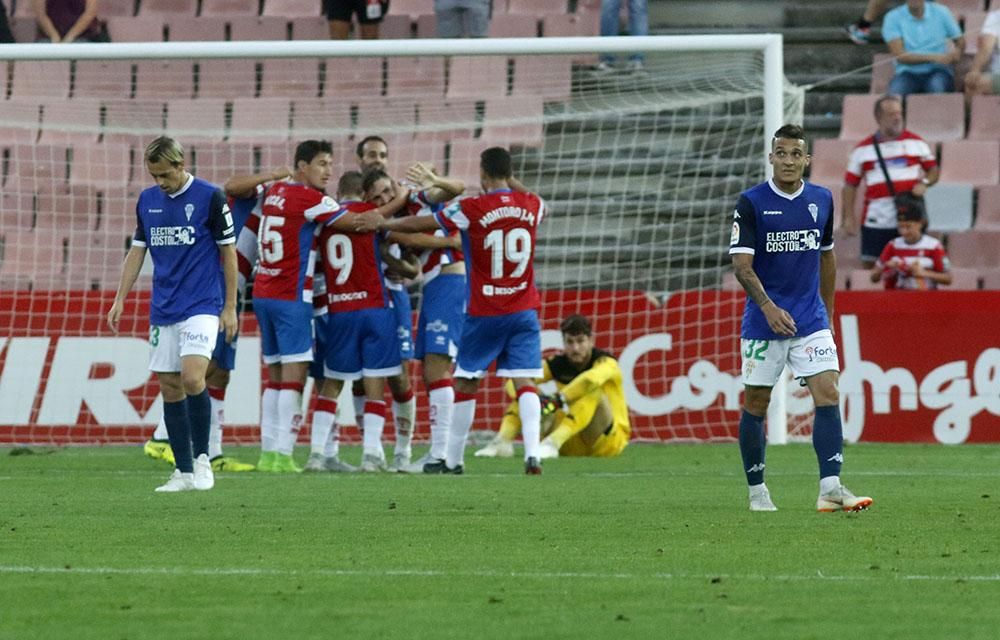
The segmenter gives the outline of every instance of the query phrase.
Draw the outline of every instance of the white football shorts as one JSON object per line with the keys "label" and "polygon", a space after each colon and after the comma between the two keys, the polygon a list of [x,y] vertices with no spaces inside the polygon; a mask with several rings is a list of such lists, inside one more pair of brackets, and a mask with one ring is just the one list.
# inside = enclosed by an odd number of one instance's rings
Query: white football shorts
{"label": "white football shorts", "polygon": [[211,360],[219,330],[219,317],[214,315],[196,315],[174,324],[150,327],[150,345],[151,349],[149,369],[154,372],[168,373],[181,371],[181,358],[192,355],[199,355]]}
{"label": "white football shorts", "polygon": [[774,387],[787,363],[795,378],[804,379],[825,371],[840,371],[837,350],[831,331],[827,329],[802,337],[775,340],[741,339],[742,367],[742,380],[745,385],[751,386]]}

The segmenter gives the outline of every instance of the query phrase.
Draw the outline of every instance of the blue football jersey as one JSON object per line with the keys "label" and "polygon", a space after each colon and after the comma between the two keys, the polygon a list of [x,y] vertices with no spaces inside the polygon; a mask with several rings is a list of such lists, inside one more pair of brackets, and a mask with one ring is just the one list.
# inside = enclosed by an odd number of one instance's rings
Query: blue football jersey
{"label": "blue football jersey", "polygon": [[145,189],[140,195],[136,207],[137,224],[133,239],[133,245],[148,248],[154,267],[150,320],[152,325],[169,325],[199,314],[219,315],[223,304],[223,281],[219,270],[220,254],[217,245],[232,244],[235,240],[232,217],[222,191],[217,187],[203,180],[190,177],[186,184],[174,194],[167,194],[157,186]]}
{"label": "blue football jersey", "polygon": [[[805,182],[794,194],[785,194],[769,180],[742,193],[735,208],[729,254],[744,253],[753,254],[753,268],[771,300],[790,314],[796,323],[797,336],[804,336],[829,327],[827,312],[819,293],[819,276],[820,252],[833,250],[833,212],[832,195],[828,189]],[[771,330],[760,307],[748,297],[743,317],[741,337],[753,339],[783,339]]]}

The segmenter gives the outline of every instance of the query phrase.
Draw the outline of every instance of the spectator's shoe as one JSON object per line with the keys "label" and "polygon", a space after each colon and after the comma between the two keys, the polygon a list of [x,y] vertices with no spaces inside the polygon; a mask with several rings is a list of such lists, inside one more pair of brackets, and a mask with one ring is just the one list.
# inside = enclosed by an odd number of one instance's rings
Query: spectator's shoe
{"label": "spectator's shoe", "polygon": [[751,511],[757,511],[764,512],[777,511],[777,508],[772,501],[768,490],[766,486],[761,484],[749,488],[749,507]]}
{"label": "spectator's shoe", "polygon": [[559,449],[550,438],[544,438],[539,444],[539,459],[553,459],[559,457]]}
{"label": "spectator's shoe", "polygon": [[249,472],[255,470],[255,465],[242,462],[236,458],[225,456],[219,456],[211,460],[211,467],[214,472]]}
{"label": "spectator's shoe", "polygon": [[422,465],[421,472],[425,474],[442,474],[449,473],[448,468],[444,459],[429,458],[427,462]]}
{"label": "spectator's shoe", "polygon": [[854,43],[860,45],[870,44],[871,39],[871,31],[870,27],[862,27],[857,23],[851,23],[845,27],[845,30],[849,39]]}
{"label": "spectator's shoe", "polygon": [[645,72],[644,63],[640,60],[630,60],[626,65],[625,72],[635,74],[641,74]]}
{"label": "spectator's shoe", "polygon": [[364,454],[359,468],[361,472],[368,473],[374,473],[386,471],[387,469],[384,459],[374,454]]}
{"label": "spectator's shoe", "polygon": [[143,449],[145,455],[155,460],[162,460],[173,466],[175,461],[172,449],[168,441],[150,439],[145,442]]}
{"label": "spectator's shoe", "polygon": [[211,490],[214,486],[214,474],[212,468],[212,464],[209,460],[207,454],[201,454],[193,461],[193,480],[194,488],[198,490]]}
{"label": "spectator's shoe", "polygon": [[617,71],[613,65],[605,61],[601,61],[591,69],[593,74],[599,76],[605,76],[613,74]]}
{"label": "spectator's shoe", "polygon": [[275,470],[274,466],[275,464],[277,452],[267,451],[262,451],[256,466],[258,472],[274,472]]}
{"label": "spectator's shoe", "polygon": [[411,455],[401,452],[394,453],[393,461],[387,470],[394,473],[407,473],[406,469],[411,466]]}
{"label": "spectator's shoe", "polygon": [[826,493],[821,493],[818,498],[816,507],[818,512],[855,511],[865,510],[870,507],[873,502],[872,498],[864,496],[856,496],[842,484],[830,492]]}
{"label": "spectator's shoe", "polygon": [[182,473],[176,468],[166,483],[156,488],[154,492],[162,492],[169,493],[173,492],[192,491],[196,489],[194,482],[194,473]]}
{"label": "spectator's shoe", "polygon": [[497,435],[485,446],[474,453],[474,457],[503,458],[509,458],[514,456],[514,447],[513,443],[504,439]]}
{"label": "spectator's shoe", "polygon": [[338,456],[332,456],[324,458],[324,469],[329,472],[340,473],[353,473],[358,471],[358,468],[340,460]]}
{"label": "spectator's shoe", "polygon": [[294,459],[291,455],[283,454],[275,451],[272,455],[274,456],[274,462],[271,471],[278,473],[302,473],[302,468],[297,465]]}
{"label": "spectator's shoe", "polygon": [[303,472],[325,472],[326,470],[324,465],[325,461],[325,457],[322,453],[312,452],[303,468]]}
{"label": "spectator's shoe", "polygon": [[525,474],[530,475],[542,475],[542,470],[541,463],[539,459],[534,457],[530,457],[525,460]]}

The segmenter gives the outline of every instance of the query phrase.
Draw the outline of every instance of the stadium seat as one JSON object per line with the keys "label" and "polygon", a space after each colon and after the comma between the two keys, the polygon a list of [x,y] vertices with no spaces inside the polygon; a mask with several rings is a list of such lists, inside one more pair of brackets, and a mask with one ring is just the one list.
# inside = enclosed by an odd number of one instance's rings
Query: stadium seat
{"label": "stadium seat", "polygon": [[204,41],[209,42],[225,40],[227,19],[223,17],[215,16],[202,17],[181,16],[173,17],[166,21],[167,39],[174,42],[179,41]]}
{"label": "stadium seat", "polygon": [[450,176],[465,181],[467,195],[474,195],[479,192],[479,173],[480,153],[492,145],[490,141],[469,138],[465,139],[452,140],[450,144],[446,174]]}
{"label": "stadium seat", "polygon": [[166,99],[189,98],[193,97],[193,67],[190,60],[177,60],[162,59],[158,60],[137,60],[136,68],[135,99],[141,99],[162,98]]}
{"label": "stadium seat", "polygon": [[984,5],[984,0],[940,0],[941,4],[946,5],[950,10],[957,20],[969,13],[982,12]]}
{"label": "stadium seat", "polygon": [[51,188],[61,188],[65,186],[67,179],[68,148],[64,145],[36,144],[27,146],[17,146],[12,149],[9,162],[11,163],[10,175],[34,181],[35,185]]}
{"label": "stadium seat", "polygon": [[[412,100],[387,101],[381,99],[373,101],[357,101],[356,137],[367,135],[379,135],[384,137],[387,133],[400,132],[406,132],[406,136],[412,139],[413,135],[412,131],[416,126],[416,103]],[[390,147],[392,154],[398,151],[399,147]]]}
{"label": "stadium seat", "polygon": [[221,142],[225,136],[226,102],[225,98],[203,98],[198,100],[172,100],[167,103],[167,112],[166,127],[173,137],[185,144],[196,144],[204,142]]}
{"label": "stadium seat", "polygon": [[514,69],[512,91],[512,96],[528,96],[535,95],[540,96],[547,100],[565,101],[570,99],[572,90],[572,56],[514,56]]}
{"label": "stadium seat", "polygon": [[97,145],[75,146],[72,150],[72,161],[69,165],[69,183],[72,188],[76,186],[107,188],[125,188],[134,164],[141,164],[141,157],[135,162],[131,159],[129,146],[124,143],[107,142]]}
{"label": "stadium seat", "polygon": [[[235,175],[249,175],[255,171],[254,162],[254,146],[250,143],[203,143],[192,145],[187,149],[187,161],[194,175],[221,187],[227,180]],[[275,166],[262,163],[261,168],[266,170]]]}
{"label": "stadium seat", "polygon": [[259,7],[259,0],[201,0],[201,5],[200,16],[257,16]]}
{"label": "stadium seat", "polygon": [[433,99],[443,97],[445,90],[445,66],[446,62],[444,57],[400,57],[394,56],[387,58],[386,97],[390,98],[407,97],[411,96],[423,99]]}
{"label": "stadium seat", "polygon": [[142,0],[139,4],[138,16],[142,18],[147,18],[151,16],[161,16],[186,15],[194,17],[196,14],[198,0]]}
{"label": "stadium seat", "polygon": [[972,98],[970,109],[970,122],[967,138],[971,140],[1000,140],[1000,96],[991,96],[978,95]]}
{"label": "stadium seat", "polygon": [[414,137],[405,134],[383,136],[387,141],[390,151],[387,172],[398,179],[405,176],[407,168],[418,162],[429,162],[440,170],[444,167],[445,155],[445,143],[432,138]]}
{"label": "stadium seat", "polygon": [[293,98],[298,97],[317,97],[319,93],[320,82],[319,75],[319,62],[314,59],[266,59],[261,62],[261,77],[260,94],[261,98],[268,97]]}
{"label": "stadium seat", "polygon": [[1000,243],[1000,231],[986,230],[971,230],[948,234],[947,250],[953,264],[962,266],[995,268],[1000,266],[1000,252],[996,251]]}
{"label": "stadium seat", "polygon": [[482,138],[498,142],[506,146],[517,146],[540,147],[543,142],[543,102],[540,96],[522,96],[515,98],[494,98],[486,101],[482,134]]}
{"label": "stadium seat", "polygon": [[874,105],[880,96],[871,94],[853,94],[844,96],[840,132],[838,137],[841,139],[858,141],[874,133],[877,127],[874,118]]}
{"label": "stadium seat", "polygon": [[0,273],[6,276],[15,276],[28,277],[36,288],[51,288],[53,279],[63,273],[65,268],[66,233],[36,233],[32,231],[4,231],[2,235],[3,243],[3,258],[0,264]]}
{"label": "stadium seat", "polygon": [[848,273],[853,269],[861,267],[860,256],[860,241],[858,235],[849,236],[838,227],[835,228],[834,243],[834,250],[837,260],[838,272]]}
{"label": "stadium seat", "polygon": [[141,18],[117,16],[109,16],[106,21],[110,37],[113,42],[160,42],[164,40],[164,22],[161,16],[146,16]]}
{"label": "stadium seat", "polygon": [[[295,18],[296,17],[307,17],[318,16],[321,12],[322,4],[313,2],[304,2],[301,0],[265,0],[262,15],[267,16],[275,16]],[[395,2],[393,5],[393,11],[395,11]]]}
{"label": "stadium seat", "polygon": [[508,38],[537,37],[539,33],[539,20],[535,14],[500,14],[493,15],[490,21],[488,36],[492,38]]}
{"label": "stadium seat", "polygon": [[41,114],[40,101],[32,100],[11,100],[3,103],[3,117],[0,123],[0,145],[4,146],[13,145],[29,145],[36,142],[40,130]]}
{"label": "stadium seat", "polygon": [[944,288],[956,290],[978,290],[980,287],[980,275],[978,270],[971,268],[953,267],[951,271],[953,279],[951,285],[945,286]]}
{"label": "stadium seat", "polygon": [[870,271],[867,269],[852,269],[848,275],[851,291],[864,291],[883,290],[884,286],[882,282],[871,282],[870,277]]}
{"label": "stadium seat", "polygon": [[413,21],[409,14],[398,14],[391,12],[384,17],[379,25],[379,38],[384,40],[389,39],[410,39],[413,35]]}
{"label": "stadium seat", "polygon": [[916,132],[930,143],[964,139],[965,135],[965,97],[959,93],[947,94],[912,94],[906,98],[906,125],[909,130]]}
{"label": "stadium seat", "polygon": [[111,16],[121,16],[130,17],[135,15],[136,7],[136,0],[101,0],[99,14],[103,18]]}
{"label": "stadium seat", "polygon": [[78,60],[75,65],[73,98],[96,98],[127,99],[131,97],[132,89],[132,62],[124,60]]}
{"label": "stadium seat", "polygon": [[827,138],[814,140],[811,153],[809,181],[829,185],[836,185],[838,189],[843,183],[849,156],[857,141]]}
{"label": "stadium seat", "polygon": [[976,214],[974,228],[978,230],[1000,230],[1000,185],[992,185],[981,187],[978,191]]}
{"label": "stadium seat", "polygon": [[[290,167],[293,163],[296,141],[275,142],[258,145],[258,148],[261,170],[266,170],[278,167]],[[334,171],[334,176],[331,180],[331,186],[335,188],[337,176],[337,170],[335,166]],[[334,142],[334,157],[337,158],[338,148]],[[353,168],[355,163],[351,162],[349,167]]]}
{"label": "stadium seat", "polygon": [[957,140],[941,143],[941,165],[940,182],[969,183],[978,187],[1000,183],[1000,142],[994,141]]}
{"label": "stadium seat", "polygon": [[986,11],[969,11],[964,14],[963,29],[966,38],[964,54],[968,55],[975,55],[978,49],[978,40],[987,15]]}
{"label": "stadium seat", "polygon": [[393,0],[390,11],[399,14],[408,14],[414,19],[422,15],[434,14],[434,0]]}
{"label": "stadium seat", "polygon": [[136,144],[139,140],[158,135],[164,131],[165,117],[165,105],[163,100],[131,100],[127,101],[105,101],[104,141],[122,141]]}
{"label": "stadium seat", "polygon": [[455,56],[450,59],[450,70],[446,98],[469,98],[486,99],[507,95],[507,58],[498,56]]}
{"label": "stadium seat", "polygon": [[973,187],[969,184],[955,184],[939,182],[926,191],[925,198],[928,217],[928,229],[935,231],[961,231],[971,228],[973,220]]}
{"label": "stadium seat", "polygon": [[1000,268],[994,269],[982,269],[980,272],[981,276],[982,288],[985,290],[989,290],[993,291],[1000,290]]}
{"label": "stadium seat", "polygon": [[507,9],[508,13],[513,14],[523,14],[535,16],[546,14],[566,14],[568,6],[566,0],[508,0]]}
{"label": "stadium seat", "polygon": [[300,16],[291,18],[292,40],[326,40],[330,38],[329,26],[328,22],[325,18],[316,16]]}
{"label": "stadium seat", "polygon": [[458,138],[471,138],[476,125],[477,117],[476,101],[469,99],[445,102],[422,100],[417,103],[418,119],[421,128],[419,135],[425,138],[431,138],[443,141],[447,141]]}
{"label": "stadium seat", "polygon": [[348,100],[355,97],[366,100],[382,95],[383,89],[383,57],[362,57],[358,58],[342,57],[326,59],[325,67],[326,71],[324,89],[324,96],[329,99]]}
{"label": "stadium seat", "polygon": [[415,28],[415,34],[417,38],[437,38],[436,17],[434,13],[418,15],[414,20]]}
{"label": "stadium seat", "polygon": [[10,88],[11,98],[26,98],[39,97],[64,99],[69,97],[70,89],[70,61],[48,61],[20,60],[13,63],[13,77]]}
{"label": "stadium seat", "polygon": [[871,76],[870,93],[881,95],[887,93],[889,84],[895,72],[894,55],[887,53],[876,53],[873,57]]}
{"label": "stadium seat", "polygon": [[542,20],[542,36],[547,37],[582,37],[599,35],[599,14],[581,13],[565,13],[563,14],[546,14]]}
{"label": "stadium seat", "polygon": [[53,101],[43,103],[41,133],[38,141],[43,144],[84,145],[92,145],[98,142],[101,124],[101,103],[93,99],[79,99],[71,102]]}
{"label": "stadium seat", "polygon": [[318,98],[300,98],[293,101],[292,128],[292,139],[296,141],[307,139],[324,139],[340,137],[345,138],[349,137],[351,125],[351,107],[346,101]]}
{"label": "stadium seat", "polygon": [[290,119],[290,100],[283,98],[245,98],[239,97],[232,101],[232,118],[229,140],[234,141],[270,142],[287,140],[289,135]]}
{"label": "stadium seat", "polygon": [[35,201],[36,196],[34,180],[13,176],[6,180],[3,188],[0,192],[0,230],[23,231],[32,230],[34,223]]}
{"label": "stadium seat", "polygon": [[246,97],[253,97],[257,90],[257,61],[240,57],[235,59],[203,59],[198,62],[196,68],[196,89],[198,98],[226,98],[231,99],[237,96]]}
{"label": "stadium seat", "polygon": [[283,41],[289,39],[289,26],[287,18],[275,16],[236,16],[229,19],[230,29],[230,39],[235,42],[254,41]]}
{"label": "stadium seat", "polygon": [[66,192],[56,194],[49,190],[39,190],[37,198],[35,233],[63,234],[83,242],[89,241],[89,234],[97,229],[98,221],[96,203],[96,192],[89,186],[71,186]]}

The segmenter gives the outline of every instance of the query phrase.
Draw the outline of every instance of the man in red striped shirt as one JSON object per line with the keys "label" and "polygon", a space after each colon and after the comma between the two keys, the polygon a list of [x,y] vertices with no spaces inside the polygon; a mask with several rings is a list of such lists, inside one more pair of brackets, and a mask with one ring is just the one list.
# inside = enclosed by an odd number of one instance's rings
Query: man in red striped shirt
{"label": "man in red striped shirt", "polygon": [[850,155],[842,195],[842,225],[848,234],[853,235],[859,230],[854,215],[854,204],[858,186],[863,178],[866,185],[861,224],[861,259],[864,267],[870,269],[887,243],[897,236],[897,213],[894,201],[876,153],[875,144],[879,145],[895,193],[911,192],[920,197],[939,179],[939,171],[933,149],[918,135],[905,129],[902,100],[897,96],[886,95],[875,103],[874,114],[878,129],[874,134],[859,142]]}

